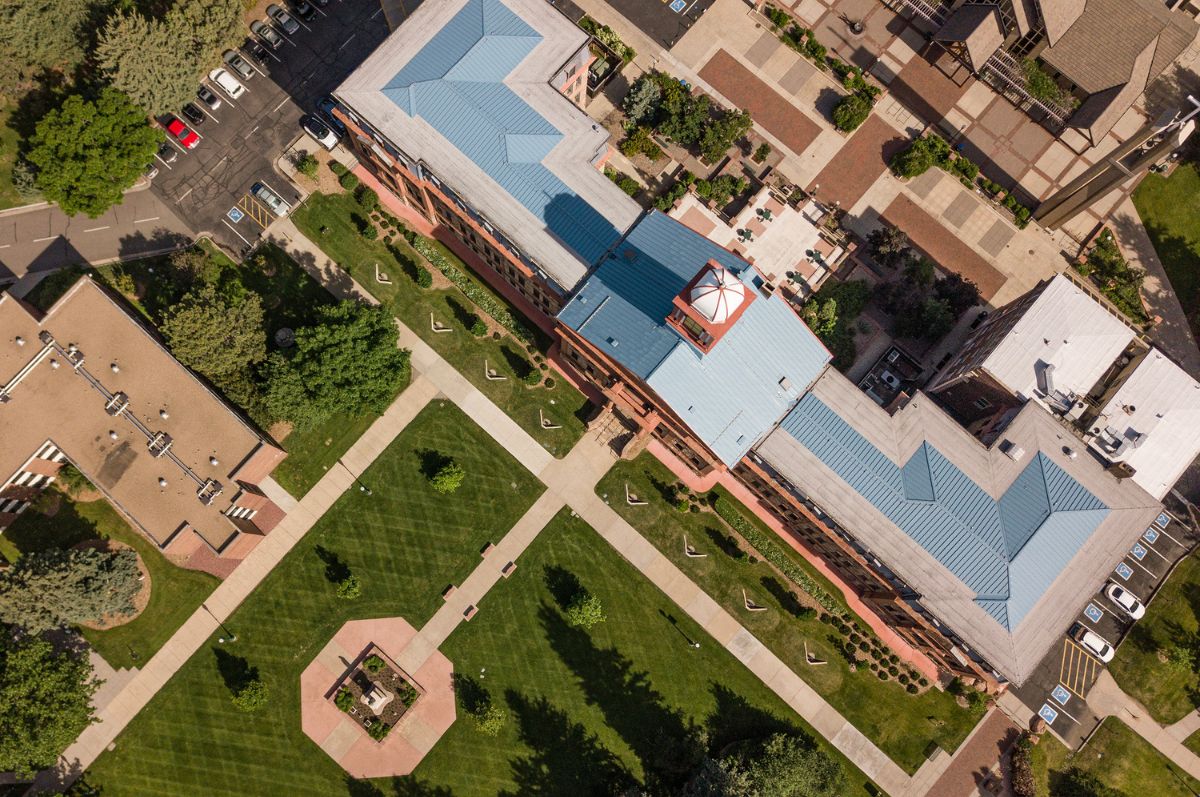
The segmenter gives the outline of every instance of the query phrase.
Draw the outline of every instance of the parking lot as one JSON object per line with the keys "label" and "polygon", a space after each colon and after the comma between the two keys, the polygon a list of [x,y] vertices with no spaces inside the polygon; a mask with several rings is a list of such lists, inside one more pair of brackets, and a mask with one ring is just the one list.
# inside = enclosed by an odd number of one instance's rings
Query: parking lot
{"label": "parking lot", "polygon": [[[1119,585],[1145,603],[1152,603],[1154,595],[1177,561],[1185,555],[1194,541],[1195,532],[1170,513],[1164,512],[1141,535],[1114,569],[1104,587],[1091,596],[1076,620],[1075,628],[1090,630],[1112,645],[1119,646],[1115,655],[1120,656],[1120,644],[1135,623],[1105,592],[1111,582]],[[1045,719],[1049,726],[1074,749],[1095,729],[1101,718],[1086,704],[1086,696],[1105,666],[1070,635],[1065,635],[1046,655],[1031,678],[1012,691],[1027,706]]]}
{"label": "parking lot", "polygon": [[[259,73],[247,79],[238,78],[246,90],[236,100],[207,78],[202,82],[221,99],[220,107],[212,111],[197,100],[192,103],[206,113],[200,125],[185,121],[202,139],[190,150],[170,141],[178,154],[172,162],[156,161],[159,172],[151,188],[199,233],[208,233],[236,253],[250,248],[273,217],[248,194],[253,183],[263,182],[291,205],[299,199],[291,184],[274,169],[276,160],[298,136],[304,135],[299,123],[302,116],[315,111],[316,104],[358,66],[390,32],[378,0],[332,0],[308,23],[289,10],[301,26],[294,35],[283,34],[279,48],[269,49],[262,66],[241,52]],[[418,3],[406,2],[409,13]],[[310,150],[319,146],[309,138]]]}
{"label": "parking lot", "polygon": [[[609,5],[653,40],[668,49],[674,46],[701,17],[715,0],[608,0]],[[584,13],[570,0],[550,0],[551,4],[557,7],[574,22],[580,19]],[[610,20],[598,19],[601,24],[611,24]]]}

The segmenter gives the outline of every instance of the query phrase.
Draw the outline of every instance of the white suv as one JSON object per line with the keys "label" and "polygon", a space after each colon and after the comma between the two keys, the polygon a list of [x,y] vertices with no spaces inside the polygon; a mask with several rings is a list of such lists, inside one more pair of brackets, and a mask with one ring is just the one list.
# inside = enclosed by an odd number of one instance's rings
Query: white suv
{"label": "white suv", "polygon": [[1102,663],[1106,664],[1111,661],[1115,654],[1115,650],[1108,642],[1085,626],[1080,624],[1073,635],[1075,639],[1087,652],[1091,654]]}
{"label": "white suv", "polygon": [[217,85],[233,99],[238,99],[245,91],[245,87],[225,69],[218,68],[210,72],[208,76],[211,81]]}

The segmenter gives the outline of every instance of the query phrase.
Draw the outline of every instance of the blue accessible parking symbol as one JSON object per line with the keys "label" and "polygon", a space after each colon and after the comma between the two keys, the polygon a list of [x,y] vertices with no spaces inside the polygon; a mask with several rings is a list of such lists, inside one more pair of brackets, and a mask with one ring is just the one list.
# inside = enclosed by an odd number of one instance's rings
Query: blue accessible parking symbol
{"label": "blue accessible parking symbol", "polygon": [[1155,522],[1160,527],[1165,529],[1169,525],[1171,518],[1167,513],[1163,512],[1157,518]]}
{"label": "blue accessible parking symbol", "polygon": [[227,213],[227,216],[235,223],[239,222],[244,217],[245,213],[236,207],[231,207]]}
{"label": "blue accessible parking symbol", "polygon": [[673,0],[670,4],[670,8],[673,12],[677,13],[681,13],[686,6],[686,0]]}
{"label": "blue accessible parking symbol", "polygon": [[1052,724],[1057,718],[1059,712],[1047,704],[1045,704],[1038,710],[1038,715],[1045,720],[1048,724]]}
{"label": "blue accessible parking symbol", "polygon": [[1090,602],[1085,609],[1084,614],[1094,623],[1100,622],[1103,618],[1103,613],[1101,609]]}
{"label": "blue accessible parking symbol", "polygon": [[1143,537],[1147,542],[1152,544],[1155,543],[1159,536],[1159,531],[1152,527],[1144,531]]}
{"label": "blue accessible parking symbol", "polygon": [[1139,543],[1136,543],[1131,550],[1131,554],[1139,561],[1143,560],[1147,553],[1147,549]]}
{"label": "blue accessible parking symbol", "polygon": [[[1070,694],[1066,688],[1061,685],[1057,685],[1051,694],[1052,698],[1061,705],[1065,705],[1068,701],[1070,697]],[[1054,720],[1048,720],[1048,722],[1052,722]],[[1047,705],[1046,708],[1050,708]]]}
{"label": "blue accessible parking symbol", "polygon": [[1132,569],[1126,563],[1122,562],[1118,564],[1115,570],[1116,574],[1123,580],[1128,580],[1133,573]]}

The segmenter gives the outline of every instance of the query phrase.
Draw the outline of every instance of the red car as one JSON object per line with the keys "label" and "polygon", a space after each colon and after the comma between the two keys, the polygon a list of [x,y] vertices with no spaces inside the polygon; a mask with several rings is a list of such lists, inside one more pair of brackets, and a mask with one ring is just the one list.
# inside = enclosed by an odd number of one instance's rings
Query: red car
{"label": "red car", "polygon": [[176,117],[172,116],[168,122],[167,129],[185,148],[190,149],[195,148],[200,140],[200,136],[185,125],[181,120]]}

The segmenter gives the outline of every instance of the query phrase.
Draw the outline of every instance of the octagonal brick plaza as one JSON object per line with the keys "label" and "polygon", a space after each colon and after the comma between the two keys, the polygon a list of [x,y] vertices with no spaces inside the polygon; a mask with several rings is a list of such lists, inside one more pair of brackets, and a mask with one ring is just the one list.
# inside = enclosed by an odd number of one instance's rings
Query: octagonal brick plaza
{"label": "octagonal brick plaza", "polygon": [[335,706],[332,699],[342,681],[367,654],[373,645],[394,661],[410,661],[413,657],[403,655],[417,637],[417,631],[401,617],[351,621],[342,626],[301,675],[301,717],[303,732],[354,778],[372,778],[410,774],[455,720],[456,710],[452,684],[453,664],[436,649],[413,671],[404,674],[424,692],[399,720],[383,742],[376,742],[349,716]]}

